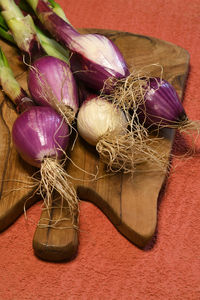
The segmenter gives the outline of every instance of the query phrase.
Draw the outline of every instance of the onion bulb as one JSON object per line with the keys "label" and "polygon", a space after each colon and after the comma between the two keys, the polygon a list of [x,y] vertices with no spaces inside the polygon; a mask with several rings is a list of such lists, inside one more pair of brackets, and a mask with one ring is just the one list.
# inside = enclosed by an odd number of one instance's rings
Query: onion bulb
{"label": "onion bulb", "polygon": [[57,58],[50,56],[45,56],[38,59],[34,62],[30,68],[28,76],[28,87],[31,94],[34,100],[38,105],[47,106],[51,106],[59,112],[65,119],[68,124],[72,122],[78,109],[78,94],[76,84],[72,73],[67,63]]}
{"label": "onion bulb", "polygon": [[156,127],[159,129],[165,127],[175,129],[177,129],[182,132],[187,132],[197,130],[199,133],[200,125],[200,121],[195,121],[189,120],[184,108],[174,87],[167,81],[163,79],[159,78],[148,78],[145,85],[143,87],[143,99],[142,103],[138,108],[138,113],[141,120],[145,120],[144,123],[146,127],[150,128],[151,126]]}
{"label": "onion bulb", "polygon": [[21,114],[16,120],[13,125],[12,133],[13,139],[14,144],[17,150],[25,161],[34,166],[40,167],[44,159],[48,157],[55,158],[59,160],[63,155],[63,151],[65,151],[69,141],[69,130],[67,125],[58,114],[52,108],[48,107],[43,107],[35,106]]}
{"label": "onion bulb", "polygon": [[77,125],[79,134],[90,144],[94,146],[98,143],[101,138],[106,134],[115,132],[118,135],[123,134],[124,130],[124,126],[126,126],[126,119],[124,113],[118,109],[114,109],[113,105],[109,102],[103,100],[99,98],[94,98],[84,102],[79,111],[77,119]]}
{"label": "onion bulb", "polygon": [[150,124],[168,127],[172,127],[176,128],[181,127],[184,123],[188,121],[186,113],[181,102],[175,89],[170,83],[163,79],[157,78],[148,78],[146,86],[144,86],[145,91],[144,96],[144,104],[140,107],[145,115],[147,124]]}

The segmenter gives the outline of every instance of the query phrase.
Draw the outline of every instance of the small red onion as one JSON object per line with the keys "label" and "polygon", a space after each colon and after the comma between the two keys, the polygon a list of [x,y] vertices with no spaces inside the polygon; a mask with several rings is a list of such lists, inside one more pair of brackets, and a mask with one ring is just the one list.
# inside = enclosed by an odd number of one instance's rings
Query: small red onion
{"label": "small red onion", "polygon": [[78,108],[78,94],[76,84],[72,73],[68,65],[63,61],[57,58],[50,56],[45,56],[40,58],[35,61],[30,69],[28,77],[28,87],[31,94],[36,103],[40,105],[47,106],[53,106],[53,104],[61,102],[68,106],[72,108],[75,113],[77,112]]}
{"label": "small red onion", "polygon": [[50,107],[43,107],[35,106],[21,114],[14,123],[12,131],[13,142],[17,150],[25,161],[34,166],[39,167],[42,161],[47,157],[60,159],[63,155],[63,152],[66,148],[68,144],[69,140],[69,131],[68,126],[63,120],[61,116]]}
{"label": "small red onion", "polygon": [[184,121],[187,120],[187,117],[184,109],[175,89],[170,83],[165,80],[158,78],[150,78],[148,84],[147,90],[144,96],[144,105],[141,106],[142,112],[139,114],[146,118],[147,123],[149,124],[165,126],[171,125],[175,126]]}

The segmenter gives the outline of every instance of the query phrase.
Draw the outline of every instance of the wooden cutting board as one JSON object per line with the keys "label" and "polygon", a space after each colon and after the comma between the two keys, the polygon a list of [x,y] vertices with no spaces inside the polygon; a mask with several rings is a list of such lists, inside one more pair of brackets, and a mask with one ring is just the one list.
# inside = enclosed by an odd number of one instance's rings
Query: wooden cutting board
{"label": "wooden cutting board", "polygon": [[[133,177],[121,173],[106,177],[105,166],[101,163],[95,150],[79,138],[75,146],[74,151],[69,154],[79,169],[68,161],[67,170],[72,177],[79,179],[73,181],[80,199],[90,201],[99,207],[107,216],[119,232],[136,245],[142,248],[151,240],[154,234],[157,222],[157,201],[166,177],[165,173],[149,171],[151,166],[145,165],[139,167]],[[23,211],[25,202],[27,208],[39,199],[37,195],[33,195],[34,189],[23,189],[25,181],[37,170],[23,162],[13,147],[10,134],[13,123],[17,115],[12,105],[2,94],[0,98],[0,141],[0,174],[1,178],[0,193],[0,232],[8,227]],[[83,29],[81,33],[101,33],[113,40],[123,53],[130,70],[139,69],[148,65],[147,71],[153,76],[160,76],[160,68],[154,65],[159,64],[163,67],[163,78],[169,81],[176,89],[182,99],[189,66],[189,55],[186,50],[173,44],[150,37],[123,32],[91,29]],[[47,211],[41,211],[40,223],[46,226],[36,226],[36,230],[33,240],[33,247],[36,255],[45,260],[54,261],[66,260],[74,257],[77,252],[78,244],[78,231],[73,229],[70,220],[59,223],[58,228],[52,228],[48,226],[52,221],[57,219],[60,212],[52,208],[50,221],[44,221]],[[26,88],[26,76],[25,67],[18,60],[16,50],[2,42],[0,42],[20,83]],[[159,149],[169,157],[174,136],[174,130],[165,130],[163,134],[164,138]],[[91,181],[91,176],[80,170],[81,168],[92,174],[96,173],[97,168],[102,179]],[[63,215],[66,218],[66,211],[62,211]]]}

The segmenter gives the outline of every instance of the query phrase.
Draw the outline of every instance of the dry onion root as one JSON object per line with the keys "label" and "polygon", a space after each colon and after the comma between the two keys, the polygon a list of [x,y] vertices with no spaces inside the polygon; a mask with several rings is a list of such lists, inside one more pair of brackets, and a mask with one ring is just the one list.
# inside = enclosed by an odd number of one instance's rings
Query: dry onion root
{"label": "dry onion root", "polygon": [[[125,112],[129,112],[129,110],[131,110],[135,111],[138,106],[142,104],[144,104],[145,86],[147,85],[148,81],[148,76],[143,76],[145,75],[140,76],[140,74],[135,71],[126,77],[121,79],[109,78],[109,79],[105,81],[103,89],[101,91],[101,96],[106,99],[110,101]],[[107,90],[109,91],[109,94],[104,95]]]}
{"label": "dry onion root", "polygon": [[[70,177],[64,169],[62,164],[56,160],[51,158],[45,158],[41,165],[40,172],[41,176],[41,180],[40,180],[38,189],[44,200],[45,207],[48,211],[52,207],[56,204],[57,205],[55,206],[61,210],[60,216],[62,214],[62,209],[66,206],[73,224],[76,228],[76,218],[78,210],[78,198],[75,190],[72,184],[69,179]],[[55,203],[58,201],[55,199],[53,199],[53,194],[56,192],[59,196],[59,205]],[[62,221],[61,217],[57,222]]]}
{"label": "dry onion root", "polygon": [[113,138],[113,133],[107,134],[99,140],[96,146],[96,149],[98,152],[102,161],[106,164],[109,171],[115,172],[122,171],[125,173],[132,173],[136,171],[136,166],[140,164],[149,163],[154,164],[154,170],[160,171],[164,171],[166,166],[166,159],[165,155],[160,155],[154,148],[158,147],[159,139],[153,138],[146,139],[142,141],[133,138],[132,134],[129,132],[126,134]]}
{"label": "dry onion root", "polygon": [[132,173],[135,171],[136,165],[147,162],[153,163],[155,168],[159,170],[164,170],[166,166],[166,156],[156,150],[158,147],[161,139],[157,137],[150,138],[146,130],[142,125],[135,121],[134,127],[133,124],[133,120],[128,120],[122,110],[118,108],[114,104],[98,97],[94,98],[84,102],[81,107],[78,114],[77,119],[78,132],[88,143],[96,147],[101,159],[107,166],[108,170],[113,172],[123,171],[126,173]]}

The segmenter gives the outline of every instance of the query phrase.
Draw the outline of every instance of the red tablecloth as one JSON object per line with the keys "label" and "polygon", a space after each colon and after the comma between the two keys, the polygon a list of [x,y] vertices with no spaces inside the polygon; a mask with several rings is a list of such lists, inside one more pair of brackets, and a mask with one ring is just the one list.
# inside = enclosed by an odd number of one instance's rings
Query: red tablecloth
{"label": "red tablecloth", "polygon": [[[96,207],[89,203],[81,203],[80,231],[80,245],[77,257],[71,262],[57,264],[44,262],[33,256],[32,241],[36,223],[40,215],[40,203],[33,206],[28,212],[29,222],[27,223],[22,215],[9,229],[0,234],[0,299],[4,300],[45,299],[61,300],[68,299],[172,299],[200,299],[200,240],[199,236],[200,226],[200,159],[196,157],[189,160],[179,161],[179,168],[170,176],[165,194],[160,205],[158,215],[158,230],[156,242],[151,250],[145,251],[139,249],[125,239]],[[188,50],[191,56],[190,65],[190,71],[184,101],[185,109],[191,119],[200,119],[200,94],[199,90],[200,82],[200,0],[194,0],[65,0],[57,0],[63,7],[72,24],[76,27],[106,28],[153,36],[176,44]]]}

